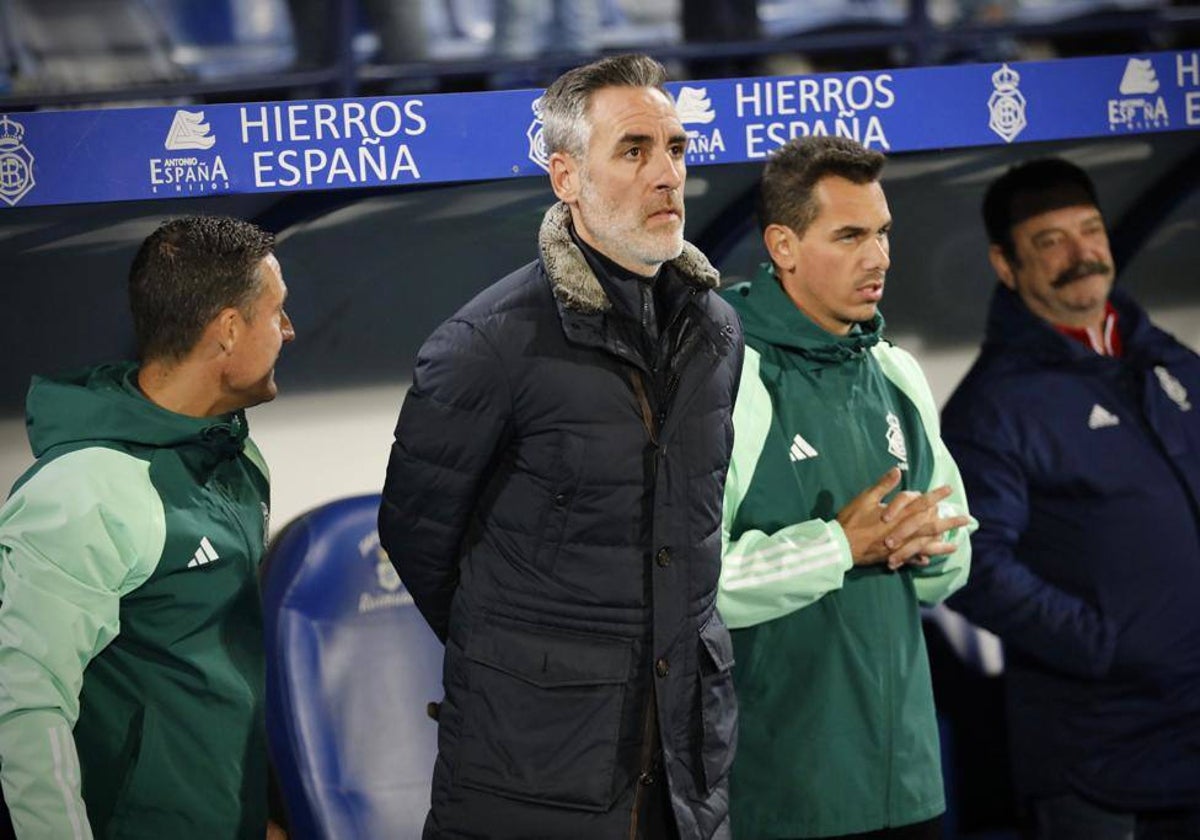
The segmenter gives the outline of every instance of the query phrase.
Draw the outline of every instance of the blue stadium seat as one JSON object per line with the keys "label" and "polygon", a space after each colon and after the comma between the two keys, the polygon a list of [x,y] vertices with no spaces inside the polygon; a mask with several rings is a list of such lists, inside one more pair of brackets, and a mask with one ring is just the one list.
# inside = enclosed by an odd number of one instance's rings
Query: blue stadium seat
{"label": "blue stadium seat", "polygon": [[441,61],[469,60],[482,58],[490,52],[493,33],[493,3],[489,0],[424,0],[425,16],[430,58]]}
{"label": "blue stadium seat", "polygon": [[90,91],[184,80],[187,74],[172,61],[166,37],[157,20],[145,13],[146,7],[131,0],[0,0],[0,35],[7,44],[12,91],[20,94]]}
{"label": "blue stadium seat", "polygon": [[376,494],[331,502],[296,519],[276,538],[264,562],[263,593],[267,658],[267,723],[272,755],[287,807],[292,838],[418,838],[428,808],[432,768],[436,752],[436,726],[427,713],[427,703],[441,699],[442,646],[428,628],[379,545],[375,526],[380,497]]}
{"label": "blue stadium seat", "polygon": [[208,0],[202,3],[191,0],[143,0],[168,38],[171,59],[175,64],[201,79],[221,79],[244,75],[269,74],[290,69],[296,58],[292,21],[286,0]]}
{"label": "blue stadium seat", "polygon": [[600,0],[600,19],[601,27],[597,37],[601,48],[607,50],[651,50],[656,47],[676,45],[682,43],[679,3],[666,0]]}
{"label": "blue stadium seat", "polygon": [[829,29],[857,27],[898,26],[904,23],[908,13],[907,4],[901,0],[758,0],[758,11],[761,29],[765,38],[779,38],[802,33]]}
{"label": "blue stadium seat", "polygon": [[11,76],[14,70],[13,46],[11,42],[12,24],[10,20],[11,10],[7,0],[0,0],[0,95],[8,93],[11,87]]}
{"label": "blue stadium seat", "polygon": [[1059,23],[1089,15],[1105,13],[1147,11],[1164,8],[1168,5],[1167,0],[1015,0],[1012,16],[1013,22],[1033,24]]}

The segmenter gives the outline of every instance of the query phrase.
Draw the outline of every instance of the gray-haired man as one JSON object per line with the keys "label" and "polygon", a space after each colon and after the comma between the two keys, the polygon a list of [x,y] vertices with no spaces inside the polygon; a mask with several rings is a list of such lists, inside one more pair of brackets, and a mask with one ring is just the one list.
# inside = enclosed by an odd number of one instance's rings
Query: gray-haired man
{"label": "gray-haired man", "polygon": [[714,293],[718,273],[682,238],[685,132],[663,87],[664,68],[644,56],[620,56],[569,71],[551,86],[542,100],[552,186],[560,201],[547,212],[538,237],[539,258],[490,287],[437,329],[422,348],[399,420],[380,513],[380,537],[419,607],[446,647],[439,748],[425,838],[727,838],[727,781],[736,735],[730,637],[714,608],[721,540],[721,497],[732,437],[730,413],[742,357],[741,330],[731,308]]}

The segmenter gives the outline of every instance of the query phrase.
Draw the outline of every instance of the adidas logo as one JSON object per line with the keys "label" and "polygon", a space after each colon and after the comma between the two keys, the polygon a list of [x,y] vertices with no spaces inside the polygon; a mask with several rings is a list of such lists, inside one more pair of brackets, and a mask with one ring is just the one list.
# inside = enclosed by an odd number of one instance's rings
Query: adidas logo
{"label": "adidas logo", "polygon": [[219,559],[219,556],[207,537],[202,537],[199,545],[191,561],[187,564],[187,568],[192,568],[208,564]]}
{"label": "adidas logo", "polygon": [[797,434],[793,439],[790,449],[790,461],[795,462],[804,460],[810,458],[816,457],[818,453],[801,435]]}
{"label": "adidas logo", "polygon": [[1088,428],[1095,429],[1116,426],[1120,423],[1119,418],[1098,404],[1094,404],[1088,419]]}

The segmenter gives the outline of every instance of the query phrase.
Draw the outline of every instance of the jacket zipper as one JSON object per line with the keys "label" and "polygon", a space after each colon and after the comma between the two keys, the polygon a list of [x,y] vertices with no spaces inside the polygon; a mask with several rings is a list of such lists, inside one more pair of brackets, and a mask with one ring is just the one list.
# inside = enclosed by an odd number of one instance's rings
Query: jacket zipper
{"label": "jacket zipper", "polygon": [[650,441],[654,446],[658,447],[658,430],[655,421],[654,411],[650,402],[644,379],[640,370],[636,369],[630,369],[629,374],[632,386],[639,405],[641,419]]}
{"label": "jacket zipper", "polygon": [[[652,766],[655,744],[657,740],[656,689],[652,678],[650,684],[649,696],[645,709],[642,731],[642,740],[639,775],[635,781],[635,792],[632,804],[630,817],[629,840],[637,840],[640,811],[644,789],[653,783]],[[645,382],[640,370],[631,369],[629,375],[640,411],[640,416],[649,440],[654,447],[658,447],[658,429],[653,408],[650,402]]]}
{"label": "jacket zipper", "polygon": [[[656,449],[659,445],[659,434],[666,418],[666,411],[671,402],[680,380],[679,370],[688,353],[696,345],[695,329],[688,329],[690,324],[686,319],[680,331],[680,341],[670,352],[666,361],[669,372],[664,393],[660,395],[662,399],[662,415],[656,418],[643,375],[639,368],[630,368],[629,375],[638,404],[641,419],[649,440]],[[654,784],[653,763],[657,743],[659,739],[656,703],[656,686],[652,679],[643,723],[640,772],[635,782],[636,787],[631,809],[630,820],[629,840],[637,840],[640,814],[645,789]],[[643,304],[647,304],[647,298],[643,296]]]}
{"label": "jacket zipper", "polygon": [[[243,505],[231,495],[231,487],[217,473],[215,468],[204,485],[205,489],[217,497],[221,505],[236,526],[236,534],[241,537],[244,547],[245,565],[256,578],[259,570],[253,559],[256,552],[263,553],[262,544],[256,544],[251,537],[250,529],[243,514]],[[264,528],[263,540],[268,539]]]}

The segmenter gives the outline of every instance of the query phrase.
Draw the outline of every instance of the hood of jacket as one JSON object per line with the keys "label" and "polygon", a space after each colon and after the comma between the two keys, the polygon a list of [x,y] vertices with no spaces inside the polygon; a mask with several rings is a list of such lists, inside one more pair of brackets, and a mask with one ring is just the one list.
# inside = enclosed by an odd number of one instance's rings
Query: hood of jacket
{"label": "hood of jacket", "polygon": [[33,454],[39,458],[51,448],[98,442],[108,442],[138,446],[171,447],[197,442],[232,454],[240,451],[247,435],[247,424],[242,411],[211,417],[198,418],[175,413],[154,404],[141,393],[136,381],[138,366],[135,362],[119,362],[100,365],[60,377],[34,377],[26,400],[26,423]]}
{"label": "hood of jacket", "polygon": [[818,366],[837,364],[858,358],[881,340],[884,324],[883,316],[878,313],[869,321],[859,323],[856,331],[844,336],[832,334],[818,326],[789,298],[776,278],[772,266],[768,263],[762,265],[753,280],[732,287],[724,294],[741,318],[748,343],[759,342],[787,349],[796,353]]}
{"label": "hood of jacket", "polygon": [[[588,314],[607,312],[613,305],[596,278],[584,255],[572,240],[570,229],[571,216],[569,206],[559,201],[545,213],[538,237],[539,251],[556,299],[567,309]],[[685,285],[709,289],[717,289],[720,279],[719,273],[696,247],[685,241],[680,255],[666,264]]]}

